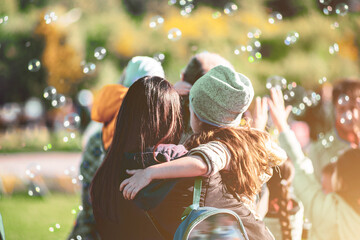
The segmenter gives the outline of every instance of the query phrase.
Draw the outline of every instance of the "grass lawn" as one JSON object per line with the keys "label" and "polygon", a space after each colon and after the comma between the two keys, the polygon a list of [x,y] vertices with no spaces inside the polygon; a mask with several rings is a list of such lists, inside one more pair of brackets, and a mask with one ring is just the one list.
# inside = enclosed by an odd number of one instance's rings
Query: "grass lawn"
{"label": "grass lawn", "polygon": [[[26,239],[47,240],[62,240],[66,239],[73,225],[76,215],[73,214],[74,210],[78,211],[80,202],[80,195],[61,194],[58,193],[54,194],[50,194],[43,198],[37,198],[26,195],[14,195],[10,197],[0,197],[0,212],[2,216],[5,230],[5,236],[7,240],[22,240]],[[54,228],[53,233],[48,229],[52,227]],[[60,224],[60,228],[56,228],[56,224]]]}

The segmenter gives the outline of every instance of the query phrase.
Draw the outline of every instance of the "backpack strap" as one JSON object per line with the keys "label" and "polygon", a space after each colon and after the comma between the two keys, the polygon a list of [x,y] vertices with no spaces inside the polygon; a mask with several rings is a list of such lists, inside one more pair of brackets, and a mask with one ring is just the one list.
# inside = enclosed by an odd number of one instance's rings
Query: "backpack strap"
{"label": "backpack strap", "polygon": [[181,217],[182,222],[188,215],[189,215],[192,210],[200,208],[199,207],[201,195],[202,182],[202,178],[201,177],[197,177],[195,180],[193,194],[193,204],[186,208]]}

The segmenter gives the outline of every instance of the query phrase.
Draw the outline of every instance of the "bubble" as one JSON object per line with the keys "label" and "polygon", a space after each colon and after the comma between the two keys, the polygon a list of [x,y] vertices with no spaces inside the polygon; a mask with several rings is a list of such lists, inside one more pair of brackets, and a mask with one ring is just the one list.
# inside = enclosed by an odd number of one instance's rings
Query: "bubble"
{"label": "bubble", "polygon": [[96,65],[94,63],[88,62],[90,63],[86,63],[83,67],[83,72],[84,74],[88,74],[89,75],[94,73],[96,69]]}
{"label": "bubble", "polygon": [[173,28],[169,30],[168,34],[168,38],[169,40],[176,41],[180,39],[182,35],[182,32],[177,28]]}
{"label": "bubble", "polygon": [[260,52],[256,52],[255,55],[256,60],[257,59],[261,59],[262,58],[262,54]]}
{"label": "bubble", "polygon": [[248,62],[251,63],[253,63],[255,60],[254,56],[249,56],[248,58]]}
{"label": "bubble", "polygon": [[53,227],[49,227],[49,231],[52,232],[54,232],[54,228]]}
{"label": "bubble", "polygon": [[262,33],[260,29],[254,28],[256,29],[253,29],[247,33],[247,37],[251,39],[253,38],[258,39],[259,39]]}
{"label": "bubble", "polygon": [[274,11],[276,12],[272,12],[269,16],[268,21],[270,24],[274,24],[279,22],[282,21],[283,17],[281,13]]}
{"label": "bubble", "polygon": [[344,106],[348,104],[349,104],[350,98],[348,95],[342,94],[338,97],[337,103],[340,104],[338,105]]}
{"label": "bubble", "polygon": [[267,78],[266,83],[266,88],[269,89],[274,88],[281,89],[285,89],[286,87],[287,82],[285,78],[280,76],[275,75]]}
{"label": "bubble", "polygon": [[105,48],[103,47],[99,47],[95,48],[94,52],[94,56],[97,60],[101,60],[105,57],[107,52]]}
{"label": "bubble", "polygon": [[180,0],[179,3],[182,7],[183,6],[188,2],[185,0]]}
{"label": "bubble", "polygon": [[297,32],[293,31],[291,32],[289,32],[286,37],[284,41],[285,45],[292,45],[292,44],[296,43],[299,38],[299,34]]}
{"label": "bubble", "polygon": [[57,91],[55,87],[51,86],[49,86],[44,89],[43,97],[48,100],[53,100],[56,96]]}
{"label": "bubble", "polygon": [[336,43],[332,44],[334,45],[329,46],[329,52],[332,56],[333,55],[339,52],[339,45]]}
{"label": "bubble", "polygon": [[7,16],[3,16],[5,17],[1,17],[0,20],[0,24],[6,24],[8,21],[9,17]]}
{"label": "bubble", "polygon": [[77,99],[80,105],[84,107],[90,106],[93,102],[93,95],[91,91],[86,89],[82,89],[77,95]]}
{"label": "bubble", "polygon": [[25,172],[26,176],[30,179],[33,179],[40,174],[41,170],[41,165],[37,163],[30,163],[26,168]]}
{"label": "bubble", "polygon": [[44,15],[44,19],[46,24],[49,24],[53,22],[57,21],[58,17],[56,16],[55,12],[51,11],[49,12],[48,12]]}
{"label": "bubble", "polygon": [[213,19],[216,19],[221,17],[221,12],[219,11],[217,11],[213,13],[212,16]]}
{"label": "bubble", "polygon": [[352,112],[349,110],[345,112],[341,115],[340,119],[340,123],[346,125],[351,125],[352,123],[353,115],[352,117]]}
{"label": "bubble", "polygon": [[76,136],[76,134],[72,132],[71,134],[70,132],[70,138],[74,139]]}
{"label": "bubble", "polygon": [[185,4],[187,5],[183,6],[180,12],[181,15],[184,16],[189,16],[193,9],[194,9],[194,5],[192,4]]}
{"label": "bubble", "polygon": [[82,237],[79,235],[77,235],[76,238],[78,240],[82,240]]}
{"label": "bubble", "polygon": [[63,142],[65,142],[65,143],[69,141],[69,138],[66,136],[63,137]]}
{"label": "bubble", "polygon": [[331,29],[335,30],[335,29],[339,28],[339,23],[337,22],[335,22],[330,25]]}
{"label": "bubble", "polygon": [[331,6],[327,6],[326,8],[323,8],[323,13],[326,15],[330,15],[333,10]]}
{"label": "bubble", "polygon": [[0,113],[0,119],[4,122],[8,124],[10,124],[14,123],[17,119],[21,112],[21,108],[19,104],[17,103],[5,103],[2,108],[2,110]]}
{"label": "bubble", "polygon": [[234,3],[233,2],[229,2],[225,4],[224,9],[224,13],[231,16],[232,15],[238,10],[238,6]]}
{"label": "bubble", "polygon": [[177,1],[175,0],[169,0],[168,3],[168,5],[172,5],[176,4]]}
{"label": "bubble", "polygon": [[60,224],[56,223],[58,224],[55,224],[56,229],[60,229],[61,228]]}
{"label": "bubble", "polygon": [[332,0],[319,0],[319,4],[320,3],[324,5],[328,5]]}
{"label": "bubble", "polygon": [[327,80],[327,78],[325,77],[323,77],[318,80],[319,84],[324,84]]}
{"label": "bubble", "polygon": [[66,103],[66,97],[62,94],[56,94],[55,98],[51,101],[51,105],[56,108],[60,108],[64,106]]}
{"label": "bubble", "polygon": [[32,72],[36,72],[40,70],[41,66],[41,64],[39,60],[37,59],[33,59],[29,61],[28,66],[28,70]]}
{"label": "bubble", "polygon": [[41,117],[43,113],[43,107],[40,100],[37,98],[33,97],[29,99],[28,99],[25,104],[24,107],[24,114],[28,120],[35,120]]}
{"label": "bubble", "polygon": [[158,52],[160,53],[155,53],[153,56],[153,58],[157,61],[161,63],[165,60],[165,54]]}
{"label": "bubble", "polygon": [[33,196],[34,195],[32,190],[28,190],[28,194],[29,196]]}
{"label": "bubble", "polygon": [[335,10],[336,14],[341,15],[339,16],[344,16],[348,13],[349,9],[348,5],[344,3],[339,3],[338,5],[337,3]]}
{"label": "bubble", "polygon": [[306,95],[303,98],[303,103],[308,107],[316,106],[321,98],[321,96],[315,92],[309,91],[308,91]]}
{"label": "bubble", "polygon": [[[83,175],[79,175],[78,178],[80,181],[83,181],[84,178]],[[82,210],[81,208],[80,210]]]}
{"label": "bubble", "polygon": [[242,45],[237,46],[234,50],[234,54],[236,55],[240,55],[242,53],[247,51],[247,50],[246,46]]}
{"label": "bubble", "polygon": [[80,126],[81,120],[80,116],[76,113],[71,113],[67,115],[66,115],[64,119],[64,124],[63,122],[64,127],[68,130],[73,131],[79,128]]}
{"label": "bubble", "polygon": [[29,41],[28,40],[25,44],[25,48],[26,46],[27,48],[31,46],[31,42]]}
{"label": "bubble", "polygon": [[155,16],[151,18],[149,23],[149,27],[153,29],[156,29],[162,26],[164,22],[164,18],[158,15]]}

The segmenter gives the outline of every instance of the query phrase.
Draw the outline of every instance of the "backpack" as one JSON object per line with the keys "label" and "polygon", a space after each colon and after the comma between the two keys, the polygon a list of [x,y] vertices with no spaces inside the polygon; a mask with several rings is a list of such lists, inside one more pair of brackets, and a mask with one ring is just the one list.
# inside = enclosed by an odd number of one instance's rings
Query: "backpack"
{"label": "backpack", "polygon": [[174,240],[216,240],[220,239],[225,240],[249,240],[243,224],[239,216],[235,212],[230,210],[211,207],[200,207],[199,205],[201,192],[202,182],[201,178],[196,178],[194,186],[193,197],[193,204],[186,208],[182,216],[182,221],[175,233]]}

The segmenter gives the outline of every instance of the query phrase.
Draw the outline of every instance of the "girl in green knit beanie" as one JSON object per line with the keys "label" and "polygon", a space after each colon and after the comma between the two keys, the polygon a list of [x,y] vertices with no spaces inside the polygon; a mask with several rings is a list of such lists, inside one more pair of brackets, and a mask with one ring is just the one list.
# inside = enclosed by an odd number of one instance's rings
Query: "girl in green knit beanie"
{"label": "girl in green knit beanie", "polygon": [[222,181],[227,192],[239,199],[246,199],[252,203],[256,194],[260,191],[262,185],[272,175],[271,168],[285,161],[287,157],[284,151],[271,141],[268,133],[252,128],[248,125],[240,126],[242,114],[247,110],[254,96],[254,91],[250,80],[245,76],[227,67],[221,65],[212,69],[202,77],[198,79],[191,89],[190,96],[191,127],[195,133],[186,141],[185,146],[190,150],[187,156],[173,161],[156,165],[140,170],[128,170],[127,173],[132,176],[121,183],[120,190],[126,199],[133,199],[139,191],[155,179],[179,178],[200,176],[209,177],[221,171]]}

